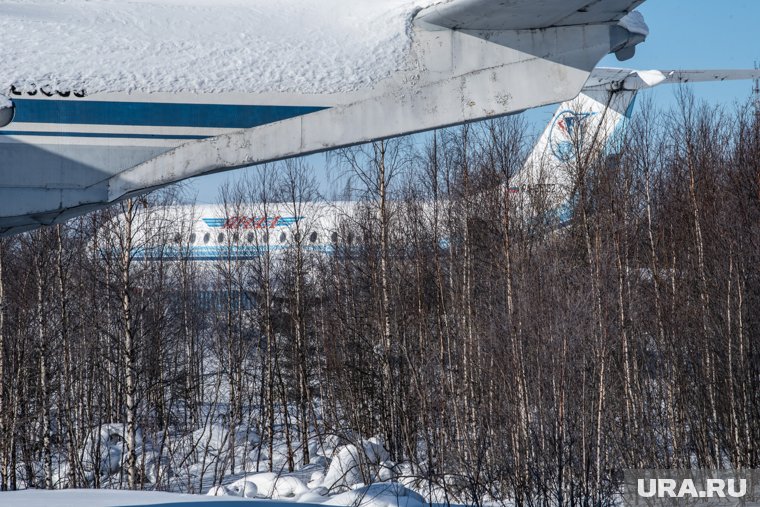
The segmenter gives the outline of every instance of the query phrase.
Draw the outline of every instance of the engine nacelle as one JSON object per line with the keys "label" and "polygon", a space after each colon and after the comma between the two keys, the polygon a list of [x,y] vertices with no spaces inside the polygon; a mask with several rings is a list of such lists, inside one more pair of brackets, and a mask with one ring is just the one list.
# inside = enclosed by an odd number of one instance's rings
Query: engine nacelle
{"label": "engine nacelle", "polygon": [[0,96],[0,128],[4,127],[10,124],[13,119],[15,112],[15,107],[12,101],[1,95]]}

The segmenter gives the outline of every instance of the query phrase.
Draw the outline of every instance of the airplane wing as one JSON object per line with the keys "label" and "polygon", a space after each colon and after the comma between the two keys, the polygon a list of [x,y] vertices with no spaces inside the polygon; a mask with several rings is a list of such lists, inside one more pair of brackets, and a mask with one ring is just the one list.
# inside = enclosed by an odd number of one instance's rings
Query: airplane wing
{"label": "airplane wing", "polygon": [[[435,0],[423,0],[432,7],[393,18],[401,23],[390,32],[410,37],[399,53],[390,52],[387,76],[359,76],[357,88],[321,87],[321,83],[340,83],[340,79],[316,78],[314,72],[331,75],[353,69],[343,61],[332,68],[302,70],[287,67],[302,64],[295,52],[286,53],[282,61],[266,61],[261,74],[276,76],[256,83],[256,91],[216,91],[212,73],[177,85],[183,91],[155,93],[118,80],[130,70],[98,69],[96,61],[87,62],[86,77],[75,87],[34,86],[29,75],[21,85],[0,93],[8,98],[0,109],[0,234],[17,232],[63,220],[129,196],[203,174],[334,149],[375,140],[510,114],[575,97],[600,59],[611,51],[626,59],[646,36],[646,25],[633,9],[643,0],[456,0],[437,6]],[[219,48],[218,54],[234,62],[256,49],[227,36],[225,23],[197,26],[184,20],[185,11],[180,5],[172,15],[172,29],[203,30],[204,37],[212,38],[214,29],[222,31],[215,40],[228,41],[232,46]],[[56,9],[67,9],[59,14],[79,26],[99,27],[86,18],[100,3],[74,0],[64,5],[50,0],[41,0],[28,12],[44,12],[45,20],[57,18]],[[171,66],[148,45],[144,55],[123,54],[125,65],[139,66],[143,60],[154,65],[142,74],[161,77],[162,65]],[[59,45],[38,43],[28,57],[9,60],[30,62],[29,73],[47,59],[62,56],[51,52]],[[286,91],[281,75],[308,85],[308,92]],[[112,25],[125,30],[146,30],[146,26],[130,26],[131,16]],[[88,82],[109,84],[107,90],[87,94]],[[0,66],[0,77],[15,70],[5,60]],[[207,65],[206,54],[190,61],[197,65]],[[183,58],[194,49],[178,43]],[[235,14],[242,16],[248,0],[236,8]],[[13,10],[14,22],[28,10]],[[67,47],[68,56],[86,48]],[[397,1],[396,9],[410,3]],[[228,73],[245,72],[232,67]],[[196,84],[198,92],[186,90]]]}
{"label": "airplane wing", "polygon": [[663,84],[693,83],[700,82],[713,82],[737,80],[748,80],[760,78],[760,71],[756,69],[715,69],[693,70],[636,70],[620,68],[607,68],[601,67],[593,70],[583,90],[628,90],[632,91]]}

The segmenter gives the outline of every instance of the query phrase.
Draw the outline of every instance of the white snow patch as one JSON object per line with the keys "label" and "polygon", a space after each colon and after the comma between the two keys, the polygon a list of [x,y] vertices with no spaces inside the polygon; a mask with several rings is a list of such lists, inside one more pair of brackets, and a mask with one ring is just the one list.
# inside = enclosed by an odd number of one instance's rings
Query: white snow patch
{"label": "white snow patch", "polygon": [[[120,507],[150,505],[164,505],[194,503],[201,505],[217,505],[219,501],[234,501],[234,498],[227,497],[216,499],[205,496],[154,492],[115,490],[85,490],[70,489],[66,490],[29,490],[10,492],[0,492],[0,504],[4,507],[39,507],[62,506],[91,507]],[[262,505],[258,507],[266,507]]]}
{"label": "white snow patch", "polygon": [[649,28],[644,19],[643,15],[637,11],[632,11],[621,19],[618,24],[632,33],[641,34],[645,36],[649,36]]}
{"label": "white snow patch", "polygon": [[240,489],[241,496],[245,498],[256,498],[258,494],[258,489],[254,482],[247,481],[246,480]]}
{"label": "white snow patch", "polygon": [[424,498],[420,495],[410,490],[399,483],[395,482],[388,482],[386,483],[375,483],[368,486],[363,486],[341,494],[331,497],[324,504],[329,505],[353,506],[362,507],[420,507],[427,504]]}
{"label": "white snow patch", "polygon": [[403,66],[410,47],[410,21],[417,11],[441,0],[277,0],[4,0],[0,6],[0,90],[7,90],[13,85],[22,90],[45,87],[52,90],[85,90],[89,92],[221,92],[225,91],[323,93],[351,91],[367,87]]}
{"label": "white snow patch", "polygon": [[645,84],[648,87],[652,87],[664,82],[667,78],[661,71],[657,70],[649,70],[645,71],[637,71],[636,74]]}
{"label": "white snow patch", "polygon": [[344,486],[350,486],[362,483],[363,481],[360,459],[357,447],[353,445],[346,445],[337,448],[331,462],[323,482],[324,486],[331,490]]}
{"label": "white snow patch", "polygon": [[370,463],[375,464],[383,463],[388,461],[390,457],[389,453],[378,437],[372,437],[361,442],[367,459]]}
{"label": "white snow patch", "polygon": [[0,95],[0,109],[10,108],[13,105],[10,99],[1,94]]}
{"label": "white snow patch", "polygon": [[[374,437],[360,442],[363,453],[353,444],[339,446],[334,449],[329,467],[325,475],[321,480],[322,485],[332,491],[342,487],[352,487],[359,484],[363,484],[366,480],[363,474],[362,463],[366,472],[367,464],[373,469],[378,469],[377,478],[381,480],[390,480],[393,476],[393,463],[389,462],[389,454],[382,443],[378,438]],[[309,484],[316,484],[315,476]]]}
{"label": "white snow patch", "polygon": [[321,487],[309,490],[300,480],[293,476],[278,476],[270,473],[260,473],[249,475],[227,486],[212,487],[206,495],[211,496],[226,496],[250,498],[270,498],[284,500],[301,504],[315,504],[363,507],[417,507],[429,504],[422,496],[399,482],[385,482],[368,485],[359,484],[345,492],[328,497],[326,488]]}
{"label": "white snow patch", "polygon": [[222,485],[216,486],[211,487],[207,493],[207,496],[215,497],[222,496],[233,496],[234,490]]}
{"label": "white snow patch", "polygon": [[[96,470],[95,463],[99,460],[98,469],[105,473],[112,474],[118,472],[121,468],[123,459],[126,449],[126,425],[121,423],[102,424],[98,429],[92,430],[85,441],[84,451],[82,457],[82,466],[88,473]],[[135,437],[135,445],[138,449],[144,445],[141,431],[136,428]]]}

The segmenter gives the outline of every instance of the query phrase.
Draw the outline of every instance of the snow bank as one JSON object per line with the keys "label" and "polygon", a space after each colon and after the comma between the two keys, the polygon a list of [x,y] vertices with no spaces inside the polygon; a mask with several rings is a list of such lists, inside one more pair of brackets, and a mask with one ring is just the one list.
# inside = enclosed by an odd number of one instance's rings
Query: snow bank
{"label": "snow bank", "polygon": [[[91,507],[110,507],[170,505],[174,503],[181,505],[193,504],[204,505],[224,505],[237,499],[228,497],[216,499],[204,496],[155,492],[114,490],[82,490],[70,489],[68,490],[30,490],[10,492],[0,492],[0,504],[4,507],[39,507],[62,506]],[[242,503],[247,500],[239,499]],[[261,505],[257,507],[267,507]]]}
{"label": "snow bank", "polygon": [[110,91],[277,92],[319,93],[351,91],[366,87],[401,67],[410,48],[410,22],[417,10],[441,0],[277,0],[80,0],[4,0],[0,7],[0,92],[15,84],[19,89],[85,90],[89,93]]}
{"label": "snow bank", "polygon": [[[86,440],[82,457],[82,465],[85,471],[89,473],[99,470],[101,474],[115,474],[121,469],[126,450],[126,425],[122,423],[110,423],[101,425],[98,429],[91,431]],[[136,428],[135,440],[136,448],[140,449],[143,445],[142,432]]]}
{"label": "snow bank", "polygon": [[[367,477],[367,479],[379,478],[381,480],[389,480],[392,474],[386,473],[394,465],[388,462],[389,454],[378,438],[371,438],[361,441],[362,455],[356,445],[351,444],[340,446],[334,449],[330,464],[325,476],[322,480],[322,485],[332,491],[342,487],[351,487],[365,482],[365,473],[368,467],[374,470],[378,470],[378,477]],[[362,469],[362,458],[365,465],[365,470]]]}
{"label": "snow bank", "polygon": [[[0,504],[6,507],[46,507],[54,505],[67,505],[81,507],[153,506],[160,505],[227,505],[231,502],[249,502],[256,494],[250,495],[248,490],[239,495],[233,486],[222,486],[214,488],[207,496],[138,491],[112,490],[30,490],[0,493]],[[421,507],[426,504],[421,497],[397,484],[390,483],[374,485],[362,488],[331,498],[328,502],[326,497],[311,498],[303,496],[297,500],[300,505],[308,504],[339,505],[362,507]],[[258,500],[257,507],[282,507],[288,503]]]}
{"label": "snow bank", "polygon": [[322,487],[311,489],[296,477],[286,475],[280,476],[270,473],[259,473],[249,475],[231,484],[212,487],[206,495],[214,497],[227,496],[247,498],[267,498],[285,500],[301,504],[315,504],[362,507],[420,507],[429,503],[419,494],[397,482],[385,482],[368,485],[359,485],[340,494],[328,496],[326,488]]}
{"label": "snow bank", "polygon": [[323,484],[330,490],[344,486],[350,486],[362,483],[363,481],[359,452],[356,446],[352,445],[345,445],[337,449],[323,480]]}
{"label": "snow bank", "polygon": [[296,472],[278,474],[269,472],[249,473],[231,483],[213,487],[208,491],[207,496],[230,496],[248,498],[286,500],[299,503],[364,507],[420,507],[429,503],[421,494],[420,485],[435,498],[440,498],[445,502],[450,499],[436,487],[428,483],[423,484],[412,477],[398,477],[398,471],[414,474],[420,472],[407,465],[396,465],[389,461],[389,453],[379,438],[361,439],[354,444],[340,443],[345,441],[334,435],[324,439],[325,460],[329,459],[327,470],[321,465],[313,463]]}
{"label": "snow bank", "polygon": [[353,506],[360,507],[421,507],[428,504],[422,496],[405,487],[401,484],[396,482],[388,482],[386,483],[376,483],[358,488],[352,490],[329,498],[324,504],[329,505]]}
{"label": "snow bank", "polygon": [[5,97],[4,95],[0,94],[0,109],[3,109],[12,107],[12,103],[9,98]]}
{"label": "snow bank", "polygon": [[[22,505],[28,507],[39,505],[75,505],[79,507],[118,505],[168,504],[217,497],[235,500],[244,499],[274,500],[316,505],[333,505],[359,507],[421,507],[430,501],[444,505],[455,499],[440,487],[423,479],[424,469],[409,463],[393,463],[380,437],[361,439],[349,433],[342,437],[335,435],[310,438],[311,464],[297,465],[294,472],[285,472],[285,462],[278,472],[252,472],[256,467],[250,461],[250,449],[259,439],[254,429],[235,428],[237,473],[225,476],[217,476],[219,461],[227,462],[230,432],[221,424],[207,424],[205,427],[187,435],[176,443],[173,453],[181,458],[179,462],[159,455],[152,439],[137,432],[137,452],[141,463],[145,464],[147,486],[157,483],[159,465],[162,478],[170,477],[175,488],[194,483],[194,490],[207,491],[206,495],[177,496],[148,494],[132,497],[121,491],[94,490],[41,492],[31,491],[9,496],[0,492],[0,505]],[[124,487],[125,424],[112,423],[93,428],[89,433],[82,454],[86,474],[91,483],[96,469],[100,474],[102,487]],[[57,487],[65,487],[67,467],[64,463],[55,482]],[[277,441],[275,449],[283,443]],[[249,461],[243,465],[246,455]]]}
{"label": "snow bank", "polygon": [[[295,499],[299,498],[303,495],[311,491],[298,477],[286,475],[279,475],[268,472],[263,473],[251,474],[229,485],[226,489],[229,494],[236,496],[242,496],[248,498]],[[214,492],[212,490],[207,493],[211,496],[220,496],[219,492]]]}
{"label": "snow bank", "polygon": [[[267,500],[282,500],[304,504],[337,505],[372,507],[420,507],[428,501],[447,503],[454,498],[437,485],[422,479],[425,475],[424,465],[392,462],[381,437],[363,438],[352,432],[324,435],[312,434],[308,441],[310,464],[302,464],[300,441],[290,439],[290,448],[295,466],[293,472],[287,472],[288,458],[287,440],[280,425],[275,425],[273,448],[273,472],[254,471],[268,469],[268,442],[261,446],[261,440],[255,429],[244,425],[235,427],[231,434],[228,426],[208,421],[203,427],[183,435],[169,435],[167,440],[161,440],[165,436],[146,433],[136,428],[136,451],[147,489],[157,487],[163,489],[208,492],[191,498],[218,497]],[[122,423],[108,423],[90,429],[79,453],[87,481],[92,486],[97,473],[101,488],[125,487],[126,425]],[[60,489],[68,486],[68,463],[56,458],[54,485]],[[70,505],[87,506],[87,502],[69,501],[70,497],[61,495],[60,499],[40,501],[41,505]],[[110,497],[92,490],[93,505],[109,505]],[[230,452],[235,456],[235,471],[229,471]],[[7,496],[0,492],[0,505],[15,505],[5,503]],[[38,477],[42,475],[40,462],[34,462]],[[121,495],[115,505],[128,505]],[[234,448],[229,447],[232,434],[235,438]],[[26,497],[35,501],[40,498],[31,494]],[[25,501],[18,500],[19,504],[29,507]]]}

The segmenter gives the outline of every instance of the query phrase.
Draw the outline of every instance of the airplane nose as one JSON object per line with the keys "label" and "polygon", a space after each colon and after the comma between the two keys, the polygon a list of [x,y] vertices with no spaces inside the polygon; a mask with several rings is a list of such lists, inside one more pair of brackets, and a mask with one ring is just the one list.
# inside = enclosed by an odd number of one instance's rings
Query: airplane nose
{"label": "airplane nose", "polygon": [[15,111],[15,107],[12,101],[0,95],[0,128],[4,127],[11,123],[13,119]]}

